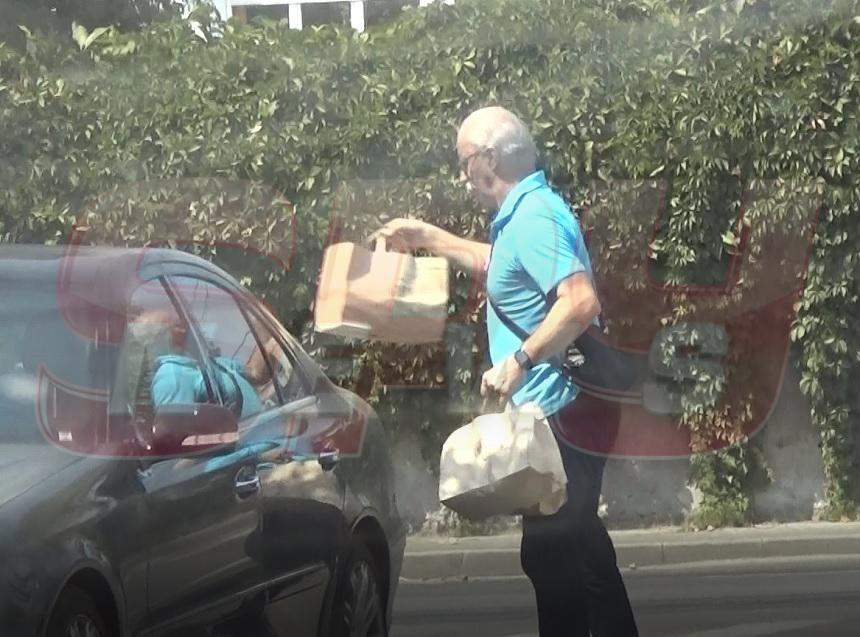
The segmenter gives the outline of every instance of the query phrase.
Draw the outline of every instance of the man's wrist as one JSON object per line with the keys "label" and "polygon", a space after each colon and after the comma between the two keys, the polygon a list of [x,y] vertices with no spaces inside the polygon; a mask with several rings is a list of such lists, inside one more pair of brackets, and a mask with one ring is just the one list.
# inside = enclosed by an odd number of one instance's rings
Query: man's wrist
{"label": "man's wrist", "polygon": [[422,248],[426,249],[431,252],[438,252],[445,247],[444,232],[441,228],[427,222],[423,222],[422,233]]}
{"label": "man's wrist", "polygon": [[531,370],[534,366],[534,361],[531,357],[525,350],[521,348],[515,352],[513,356],[515,361],[523,371],[527,371]]}
{"label": "man's wrist", "polygon": [[520,349],[527,355],[535,366],[539,361],[539,352],[537,351],[535,346],[528,341],[526,341],[521,345]]}

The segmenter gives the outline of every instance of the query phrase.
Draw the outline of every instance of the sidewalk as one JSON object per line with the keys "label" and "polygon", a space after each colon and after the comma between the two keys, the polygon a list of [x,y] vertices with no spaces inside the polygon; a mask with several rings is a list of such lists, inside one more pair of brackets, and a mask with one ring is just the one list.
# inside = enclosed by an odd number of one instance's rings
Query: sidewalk
{"label": "sidewalk", "polygon": [[[860,556],[860,522],[840,523],[802,522],[785,524],[768,524],[745,528],[735,528],[696,532],[684,532],[674,527],[649,530],[630,530],[610,531],[617,553],[619,567],[628,568],[689,564],[708,561],[845,555]],[[497,536],[453,538],[415,536],[408,538],[402,576],[406,580],[451,579],[516,576],[522,575],[519,559],[520,534],[507,534]]]}

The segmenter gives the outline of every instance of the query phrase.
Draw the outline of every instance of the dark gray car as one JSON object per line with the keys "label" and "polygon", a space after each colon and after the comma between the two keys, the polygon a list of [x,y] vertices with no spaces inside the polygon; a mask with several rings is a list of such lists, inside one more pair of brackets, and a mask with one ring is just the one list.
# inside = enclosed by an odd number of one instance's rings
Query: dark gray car
{"label": "dark gray car", "polygon": [[0,573],[0,635],[282,635],[386,635],[406,534],[395,505],[391,463],[376,415],[362,399],[333,385],[269,311],[230,276],[205,260],[178,251],[8,246],[0,249]]}

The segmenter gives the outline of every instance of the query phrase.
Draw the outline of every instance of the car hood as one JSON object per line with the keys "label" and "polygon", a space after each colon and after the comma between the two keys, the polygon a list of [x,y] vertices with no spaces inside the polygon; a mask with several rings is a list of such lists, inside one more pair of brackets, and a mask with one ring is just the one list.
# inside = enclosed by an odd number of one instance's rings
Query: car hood
{"label": "car hood", "polygon": [[0,506],[21,495],[48,478],[62,471],[69,466],[80,461],[81,457],[45,444],[0,444]]}

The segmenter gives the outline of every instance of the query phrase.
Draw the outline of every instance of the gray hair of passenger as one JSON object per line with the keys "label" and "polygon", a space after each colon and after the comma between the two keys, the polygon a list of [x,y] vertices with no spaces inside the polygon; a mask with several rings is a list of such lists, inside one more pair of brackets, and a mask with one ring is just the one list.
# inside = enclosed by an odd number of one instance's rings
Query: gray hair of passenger
{"label": "gray hair of passenger", "polygon": [[502,166],[516,169],[521,167],[526,170],[533,170],[537,160],[537,152],[535,143],[526,125],[513,113],[501,107],[489,107],[473,112],[463,123],[463,127],[469,125],[474,126],[474,131],[469,140],[479,147],[493,149],[497,152]]}

